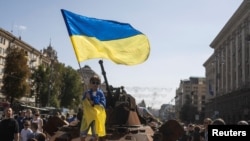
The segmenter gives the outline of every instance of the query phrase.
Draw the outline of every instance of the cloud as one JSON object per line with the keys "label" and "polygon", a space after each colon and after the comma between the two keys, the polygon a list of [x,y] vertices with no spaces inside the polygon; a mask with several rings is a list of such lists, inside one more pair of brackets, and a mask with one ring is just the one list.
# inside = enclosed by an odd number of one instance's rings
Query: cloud
{"label": "cloud", "polygon": [[26,26],[20,25],[16,25],[14,27],[18,30],[20,31],[24,31],[28,28]]}

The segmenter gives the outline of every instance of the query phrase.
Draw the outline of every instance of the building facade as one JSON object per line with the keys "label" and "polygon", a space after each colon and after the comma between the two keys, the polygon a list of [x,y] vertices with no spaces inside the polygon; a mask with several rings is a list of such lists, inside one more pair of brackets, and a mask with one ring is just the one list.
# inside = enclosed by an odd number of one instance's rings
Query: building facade
{"label": "building facade", "polygon": [[194,117],[199,115],[199,119],[198,120],[202,118],[204,114],[205,110],[206,92],[206,79],[203,77],[190,77],[189,79],[185,80],[181,80],[179,86],[176,91],[175,102],[175,108],[176,118],[179,119],[180,119],[180,113],[182,106],[186,103],[187,99],[187,95],[188,96],[191,98],[191,102],[194,107],[196,107],[198,112],[196,116],[195,114]]}
{"label": "building facade", "polygon": [[[6,52],[7,48],[11,47],[20,48],[24,50],[26,54],[28,61],[27,59],[27,64],[31,70],[33,69],[37,69],[38,66],[42,64],[46,66],[52,65],[51,64],[55,61],[57,61],[57,54],[52,48],[50,44],[47,49],[44,49],[40,51],[36,49],[30,45],[23,41],[22,41],[21,37],[17,37],[11,33],[1,28],[0,27],[0,91],[1,89],[1,88],[3,84],[2,82],[5,64],[5,58],[7,54]],[[0,92],[0,99],[4,100],[5,97],[2,95],[1,90]],[[32,102],[32,99],[29,99],[29,101],[31,100]]]}
{"label": "building facade", "polygon": [[212,118],[221,117],[228,123],[235,123],[240,120],[250,120],[250,54],[250,0],[244,0],[242,3],[212,42],[209,46],[214,49],[214,53],[209,57],[203,65],[205,68],[207,83],[207,95],[208,101],[206,105],[206,111],[205,115]]}
{"label": "building facade", "polygon": [[161,107],[159,111],[159,119],[164,122],[169,121],[167,120],[175,119],[175,105],[169,104],[164,104],[162,105],[161,106]]}

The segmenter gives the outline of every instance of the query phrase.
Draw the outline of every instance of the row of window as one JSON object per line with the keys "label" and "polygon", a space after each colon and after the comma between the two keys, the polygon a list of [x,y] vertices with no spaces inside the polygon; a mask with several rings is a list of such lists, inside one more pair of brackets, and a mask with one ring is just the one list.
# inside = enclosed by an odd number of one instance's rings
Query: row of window
{"label": "row of window", "polygon": [[[1,44],[5,45],[6,43],[6,39],[4,37],[0,36],[0,44]],[[4,55],[6,53],[6,49],[0,46],[0,55]]]}
{"label": "row of window", "polygon": [[0,36],[0,44],[1,44],[5,45],[6,41],[6,39]]}

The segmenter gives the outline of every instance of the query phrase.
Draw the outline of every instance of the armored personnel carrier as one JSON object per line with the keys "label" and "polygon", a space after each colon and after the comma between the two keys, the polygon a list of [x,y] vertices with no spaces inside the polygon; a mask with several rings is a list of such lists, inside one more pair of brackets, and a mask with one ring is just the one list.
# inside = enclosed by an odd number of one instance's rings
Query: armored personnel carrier
{"label": "armored personnel carrier", "polygon": [[[113,141],[162,141],[166,139],[165,135],[169,136],[176,135],[172,138],[175,140],[184,133],[182,127],[175,121],[171,121],[170,125],[169,127],[169,123],[163,126],[159,124],[159,126],[154,126],[154,128],[148,124],[148,121],[152,121],[152,116],[148,117],[144,117],[139,113],[135,98],[131,95],[127,93],[123,87],[113,87],[109,85],[106,76],[103,66],[102,61],[100,63],[102,69],[102,73],[104,77],[106,85],[106,101],[107,99],[106,108],[107,117],[106,122],[106,137],[98,140]],[[79,126],[71,126],[63,127],[64,123],[59,119],[55,117],[54,119],[50,119],[44,129],[50,136],[50,141],[80,141],[79,134]],[[174,130],[174,133],[169,134],[170,130]],[[52,129],[52,125],[57,127]],[[91,138],[87,138],[87,140],[91,140]]]}

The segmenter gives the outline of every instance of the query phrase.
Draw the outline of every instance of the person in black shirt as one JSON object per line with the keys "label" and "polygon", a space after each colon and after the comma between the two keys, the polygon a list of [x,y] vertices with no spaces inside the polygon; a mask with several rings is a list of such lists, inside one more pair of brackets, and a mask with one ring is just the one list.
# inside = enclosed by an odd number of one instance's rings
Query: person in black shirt
{"label": "person in black shirt", "polygon": [[19,127],[18,123],[13,117],[13,111],[11,107],[7,107],[9,108],[5,108],[5,117],[0,123],[0,136],[1,140],[6,141],[19,141]]}
{"label": "person in black shirt", "polygon": [[16,120],[17,120],[19,127],[19,133],[21,133],[21,130],[25,127],[22,125],[24,125],[25,111],[20,111],[18,116]]}

